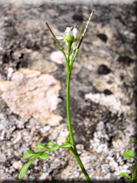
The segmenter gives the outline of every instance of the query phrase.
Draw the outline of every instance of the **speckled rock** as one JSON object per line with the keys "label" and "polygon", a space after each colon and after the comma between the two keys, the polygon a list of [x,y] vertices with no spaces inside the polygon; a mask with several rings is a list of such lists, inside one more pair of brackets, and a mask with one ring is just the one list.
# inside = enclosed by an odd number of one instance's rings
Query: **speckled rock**
{"label": "speckled rock", "polygon": [[[47,21],[56,36],[64,35],[65,27],[77,25],[79,31],[83,21],[87,20],[92,9],[94,9],[94,15],[80,49],[72,71],[71,82],[70,98],[72,121],[74,136],[80,156],[91,178],[99,180],[118,180],[122,177],[117,178],[118,174],[124,171],[130,173],[135,162],[129,159],[125,160],[123,153],[131,149],[136,151],[136,147],[128,142],[136,138],[136,108],[137,104],[136,47],[136,3],[128,5],[97,5],[64,4],[56,5],[52,4],[32,5],[26,5],[6,4],[0,5],[0,86],[1,90],[0,95],[0,137],[1,149],[0,180],[18,180],[18,170],[23,163],[27,162],[21,158],[28,149],[36,151],[36,145],[39,143],[47,144],[50,140],[60,144],[64,143],[68,133],[66,110],[66,64],[64,59],[54,40],[46,28],[45,23]],[[49,159],[45,161],[37,159],[30,168],[24,180],[41,180],[45,181],[59,179],[67,180],[74,179],[82,180],[85,179],[72,154],[66,149],[59,149],[58,151],[50,153]],[[60,43],[63,47],[66,54],[67,48],[66,43],[60,40]]]}

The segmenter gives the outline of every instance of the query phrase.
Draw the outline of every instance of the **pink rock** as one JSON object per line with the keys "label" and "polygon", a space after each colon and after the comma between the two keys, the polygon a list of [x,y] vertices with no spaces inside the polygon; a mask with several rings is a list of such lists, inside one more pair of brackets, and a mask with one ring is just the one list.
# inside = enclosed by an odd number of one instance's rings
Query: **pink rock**
{"label": "pink rock", "polygon": [[0,84],[0,90],[3,92],[2,97],[6,102],[8,106],[9,106],[13,113],[17,114],[22,118],[29,118],[33,117],[41,124],[48,124],[52,126],[59,125],[59,123],[62,119],[62,117],[58,115],[56,115],[52,112],[57,108],[58,100],[58,95],[60,88],[61,90],[60,82],[56,80],[52,75],[46,74],[40,75],[42,74],[38,71],[26,69],[20,69],[20,70],[14,73],[11,79],[11,81],[1,81]]}

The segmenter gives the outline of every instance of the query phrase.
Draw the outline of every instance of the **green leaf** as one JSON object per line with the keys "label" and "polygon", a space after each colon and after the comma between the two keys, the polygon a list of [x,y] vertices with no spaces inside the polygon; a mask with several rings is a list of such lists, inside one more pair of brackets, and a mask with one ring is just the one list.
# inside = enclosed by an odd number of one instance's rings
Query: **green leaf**
{"label": "green leaf", "polygon": [[45,160],[48,159],[49,155],[47,153],[43,152],[41,153],[40,153],[39,157],[41,160]]}
{"label": "green leaf", "polygon": [[49,149],[47,147],[40,143],[36,146],[36,149]]}
{"label": "green leaf", "polygon": [[20,174],[19,175],[19,179],[22,179],[25,175],[26,174],[28,169],[33,161],[39,156],[37,155],[28,162],[19,170]]}
{"label": "green leaf", "polygon": [[130,151],[126,152],[123,154],[125,158],[132,158],[136,159],[135,154],[131,149]]}
{"label": "green leaf", "polygon": [[47,147],[40,143],[36,146],[36,149],[46,149],[46,151],[54,151],[58,149],[59,147],[60,146],[52,142],[48,142],[48,144],[46,145],[51,146],[53,147],[49,148],[51,147]]}
{"label": "green leaf", "polygon": [[30,150],[26,150],[28,151],[23,155],[23,160],[27,159],[28,158],[37,154],[39,153],[35,152],[34,152]]}
{"label": "green leaf", "polygon": [[131,179],[127,173],[123,172],[118,175],[119,176],[123,176],[131,180]]}
{"label": "green leaf", "polygon": [[56,145],[56,144],[50,141],[49,141],[47,145],[50,146]]}
{"label": "green leaf", "polygon": [[69,143],[67,143],[62,145],[58,148],[69,148],[73,146]]}
{"label": "green leaf", "polygon": [[135,141],[130,141],[130,143],[137,143],[137,140],[133,140]]}
{"label": "green leaf", "polygon": [[58,149],[59,147],[60,146],[56,144],[54,145],[50,148],[49,147],[48,151],[54,151]]}

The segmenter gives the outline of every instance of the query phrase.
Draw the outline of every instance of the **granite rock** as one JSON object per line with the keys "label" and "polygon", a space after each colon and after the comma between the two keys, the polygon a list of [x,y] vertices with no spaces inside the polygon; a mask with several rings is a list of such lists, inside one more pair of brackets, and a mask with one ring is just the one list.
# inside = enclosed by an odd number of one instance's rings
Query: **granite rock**
{"label": "granite rock", "polygon": [[[21,6],[14,4],[6,4],[0,5],[0,86],[1,90],[0,97],[0,129],[2,162],[0,165],[1,180],[8,179],[13,179],[18,180],[18,168],[27,161],[20,159],[28,149],[36,151],[36,145],[39,143],[47,144],[50,140],[60,144],[64,143],[68,133],[66,111],[66,66],[65,61],[54,40],[48,31],[45,25],[46,20],[56,36],[63,35],[66,27],[76,25],[79,31],[83,21],[87,20],[92,9],[94,9],[94,15],[80,49],[72,71],[71,82],[70,99],[72,119],[72,123],[74,130],[74,135],[80,156],[91,178],[99,180],[116,180],[118,174],[124,171],[131,174],[134,161],[123,158],[123,152],[137,148],[128,142],[136,138],[136,108],[137,100],[136,53],[136,2],[129,5],[118,4],[105,5],[69,4],[62,4],[58,5],[50,4],[34,5],[25,4]],[[55,179],[76,179],[80,180],[84,179],[83,174],[77,164],[75,159],[69,151],[64,149],[59,149],[58,151],[50,153],[49,159],[45,161],[37,159],[30,168],[24,179],[29,180],[43,180],[45,181]],[[61,41],[60,42],[64,49],[67,54],[67,48],[65,43]],[[10,79],[8,82],[10,67],[14,72],[10,75]],[[103,64],[103,69],[99,70]]]}

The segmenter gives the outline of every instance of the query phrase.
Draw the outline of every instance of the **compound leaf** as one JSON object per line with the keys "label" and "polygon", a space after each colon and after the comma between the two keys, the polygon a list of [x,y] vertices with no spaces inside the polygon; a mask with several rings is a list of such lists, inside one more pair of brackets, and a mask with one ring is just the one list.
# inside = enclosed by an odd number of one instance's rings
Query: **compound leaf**
{"label": "compound leaf", "polygon": [[56,144],[50,141],[49,141],[47,145],[50,146],[56,145]]}
{"label": "compound leaf", "polygon": [[34,152],[30,150],[26,150],[28,151],[23,155],[23,160],[27,159],[28,158],[37,154],[37,152]]}
{"label": "compound leaf", "polygon": [[40,153],[39,157],[41,160],[45,160],[48,159],[49,155],[47,153],[43,152],[41,153]]}
{"label": "compound leaf", "polygon": [[47,147],[40,143],[36,146],[36,149],[49,149]]}
{"label": "compound leaf", "polygon": [[58,149],[59,147],[59,145],[55,144],[50,148],[49,147],[48,151],[54,151]]}
{"label": "compound leaf", "polygon": [[33,161],[39,156],[37,155],[28,162],[19,170],[20,174],[19,175],[19,179],[22,179],[25,175],[26,174],[28,169]]}
{"label": "compound leaf", "polygon": [[67,143],[62,145],[58,148],[69,148],[73,146],[69,143]]}

